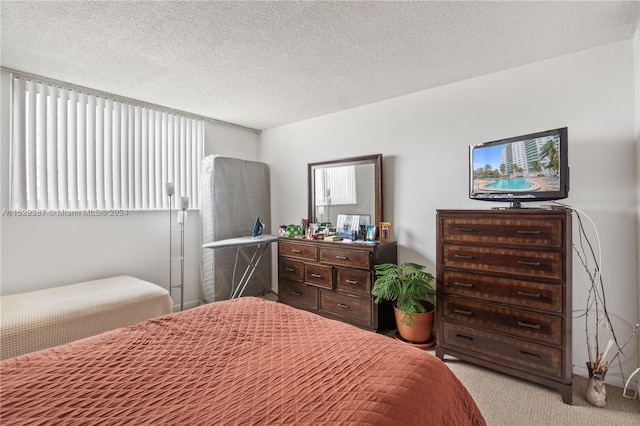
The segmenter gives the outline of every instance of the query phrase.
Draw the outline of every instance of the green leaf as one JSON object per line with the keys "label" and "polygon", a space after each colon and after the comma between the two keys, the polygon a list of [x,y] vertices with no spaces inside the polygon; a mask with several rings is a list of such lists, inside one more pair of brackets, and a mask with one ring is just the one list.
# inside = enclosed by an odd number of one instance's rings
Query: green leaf
{"label": "green leaf", "polygon": [[374,270],[377,277],[371,292],[374,297],[375,303],[379,303],[383,300],[387,300],[395,303],[396,307],[405,314],[401,322],[408,325],[413,325],[411,314],[427,312],[420,301],[435,302],[435,290],[431,284],[434,278],[431,274],[423,270],[424,266],[410,262],[406,262],[399,265],[388,263],[375,265]]}

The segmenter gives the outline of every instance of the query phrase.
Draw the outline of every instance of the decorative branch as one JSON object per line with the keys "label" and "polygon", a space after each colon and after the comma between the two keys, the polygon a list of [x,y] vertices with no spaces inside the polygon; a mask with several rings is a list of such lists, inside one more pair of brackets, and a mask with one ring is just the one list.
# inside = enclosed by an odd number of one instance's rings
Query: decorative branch
{"label": "decorative branch", "polygon": [[[640,329],[640,321],[633,327],[631,335],[621,347],[618,343],[617,337],[610,320],[606,304],[605,290],[599,263],[594,249],[586,235],[580,214],[574,208],[579,226],[579,248],[573,243],[573,248],[585,270],[591,284],[588,291],[584,316],[585,320],[585,331],[589,362],[590,367],[594,370],[607,370],[613,361],[617,359],[627,345]],[[604,351],[600,352],[600,327],[606,328],[610,330],[612,337],[607,343]],[[585,245],[585,240],[595,266],[592,271],[586,258],[587,252]],[[609,361],[605,360],[615,344],[617,351]],[[595,326],[594,333],[589,333],[591,320]],[[590,314],[594,310],[595,318],[591,319]]]}

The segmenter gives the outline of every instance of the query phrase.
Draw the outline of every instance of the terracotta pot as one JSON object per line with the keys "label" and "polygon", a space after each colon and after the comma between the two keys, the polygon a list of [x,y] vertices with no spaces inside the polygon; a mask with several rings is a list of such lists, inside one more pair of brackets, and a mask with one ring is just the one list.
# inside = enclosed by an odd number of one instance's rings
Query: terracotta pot
{"label": "terracotta pot", "polygon": [[414,326],[410,326],[400,323],[405,314],[397,309],[394,303],[394,310],[397,328],[399,333],[402,338],[410,342],[417,343],[421,343],[425,342],[431,338],[434,319],[435,307],[431,302],[421,302],[427,311],[424,313],[412,314],[411,316],[414,322]]}

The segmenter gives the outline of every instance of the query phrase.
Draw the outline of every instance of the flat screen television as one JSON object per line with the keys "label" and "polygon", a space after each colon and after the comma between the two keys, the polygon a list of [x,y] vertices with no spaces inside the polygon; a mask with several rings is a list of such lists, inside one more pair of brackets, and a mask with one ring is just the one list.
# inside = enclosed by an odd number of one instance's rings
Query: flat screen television
{"label": "flat screen television", "polygon": [[509,202],[511,207],[521,207],[522,202],[548,201],[567,198],[569,190],[569,177],[567,127],[477,144],[469,146],[469,198],[479,200]]}

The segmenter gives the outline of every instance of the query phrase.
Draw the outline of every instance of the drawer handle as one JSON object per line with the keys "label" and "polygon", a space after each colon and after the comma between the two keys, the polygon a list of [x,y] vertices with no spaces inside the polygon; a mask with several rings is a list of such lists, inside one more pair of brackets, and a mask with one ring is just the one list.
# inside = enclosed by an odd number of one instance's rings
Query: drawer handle
{"label": "drawer handle", "polygon": [[463,259],[473,259],[473,257],[469,255],[460,255],[456,254],[455,253],[454,258]]}
{"label": "drawer handle", "polygon": [[291,291],[291,293],[297,296],[302,296],[302,293],[298,291]]}
{"label": "drawer handle", "polygon": [[518,230],[517,233],[520,234],[537,234],[535,235],[541,234],[541,231],[537,230]]}
{"label": "drawer handle", "polygon": [[323,278],[323,276],[319,274],[312,273],[311,276],[315,278]]}
{"label": "drawer handle", "polygon": [[340,256],[336,255],[335,257],[340,260],[348,260],[349,258],[345,256]]}
{"label": "drawer handle", "polygon": [[458,334],[456,334],[456,338],[468,341],[473,341],[474,339],[474,338],[469,336]]}
{"label": "drawer handle", "polygon": [[463,310],[459,309],[454,309],[454,312],[460,314],[469,316],[473,315],[472,311]]}
{"label": "drawer handle", "polygon": [[518,321],[518,326],[534,329],[538,330],[542,327],[538,324],[533,324],[522,322],[523,321]]}
{"label": "drawer handle", "polygon": [[529,297],[534,298],[540,298],[542,294],[538,293],[531,293],[520,291],[518,291],[517,294],[521,296]]}
{"label": "drawer handle", "polygon": [[538,359],[539,360],[541,358],[540,355],[524,351],[520,350],[519,353],[520,356],[536,359]]}
{"label": "drawer handle", "polygon": [[337,306],[338,306],[345,309],[349,309],[349,305],[343,304],[342,303],[338,303]]}
{"label": "drawer handle", "polygon": [[291,249],[291,252],[298,254],[302,253],[302,251],[300,250],[295,249]]}
{"label": "drawer handle", "polygon": [[459,282],[455,281],[457,282],[454,282],[454,285],[462,287],[470,288],[473,287],[473,284],[469,283]]}
{"label": "drawer handle", "polygon": [[466,228],[454,227],[455,232],[456,231],[463,232],[471,232],[475,229],[471,228]]}
{"label": "drawer handle", "polygon": [[293,268],[287,267],[283,268],[285,269],[285,271],[289,272],[293,272],[296,270]]}
{"label": "drawer handle", "polygon": [[350,280],[346,280],[346,283],[354,285],[359,285],[360,283],[358,281]]}
{"label": "drawer handle", "polygon": [[541,263],[539,262],[521,261],[518,261],[518,264],[530,266],[537,266],[537,267],[541,266]]}

